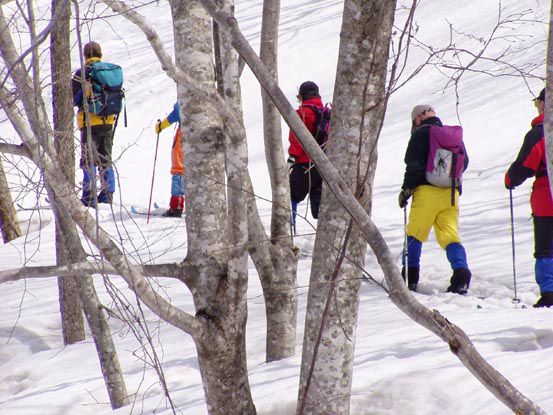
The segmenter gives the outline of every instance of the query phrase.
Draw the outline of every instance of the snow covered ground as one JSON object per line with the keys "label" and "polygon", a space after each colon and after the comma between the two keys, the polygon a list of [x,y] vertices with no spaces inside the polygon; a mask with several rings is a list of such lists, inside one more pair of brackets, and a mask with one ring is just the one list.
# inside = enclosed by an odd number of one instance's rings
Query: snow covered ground
{"label": "snow covered ground", "polygon": [[[454,90],[442,90],[445,80],[439,73],[429,70],[398,91],[391,99],[380,143],[373,216],[400,263],[404,212],[396,206],[403,172],[403,156],[408,138],[411,106],[421,103],[432,103],[445,123],[462,123],[471,163],[465,177],[461,208],[461,232],[474,276],[470,296],[463,297],[444,293],[451,272],[444,254],[433,239],[424,245],[419,300],[465,330],[481,353],[523,393],[548,412],[553,412],[551,381],[553,341],[552,311],[531,308],[539,293],[533,278],[533,236],[528,203],[529,183],[514,191],[519,306],[514,304],[508,192],[503,187],[503,174],[515,155],[535,113],[528,88],[520,79],[468,74],[461,84],[457,119]],[[0,288],[0,413],[14,415],[170,413],[154,371],[145,363],[136,339],[125,326],[112,319],[111,323],[133,405],[111,412],[91,337],[81,344],[63,347],[55,278],[3,284]],[[510,411],[478,383],[439,339],[404,316],[378,287],[369,283],[362,285],[353,386],[352,414],[407,415],[437,414],[504,415]],[[186,251],[185,220],[153,218],[148,225],[145,217],[127,215],[120,206],[147,206],[155,144],[154,123],[170,111],[177,95],[173,84],[162,71],[143,35],[122,18],[113,17],[89,25],[90,38],[102,43],[105,60],[117,62],[125,68],[129,126],[118,126],[115,151],[120,187],[114,215],[103,205],[99,211],[101,225],[119,237],[128,252],[145,262],[169,262],[182,260]],[[286,0],[282,2],[279,79],[282,88],[292,101],[301,82],[308,79],[318,82],[324,101],[331,101],[338,49],[342,2],[337,0]],[[255,269],[251,267],[248,295],[249,316],[247,338],[250,385],[259,414],[294,414],[311,250],[314,238],[309,224],[301,222],[298,231],[307,235],[296,239],[304,255],[299,265],[298,355],[269,365],[264,362],[265,330],[264,307]],[[206,414],[203,392],[193,343],[187,335],[146,313],[174,403],[182,414]],[[497,16],[497,1],[455,0],[425,0],[417,13],[420,39],[440,45],[448,38],[449,21],[459,30],[485,37]],[[29,232],[12,243],[0,246],[0,269],[54,263],[54,223],[48,210],[18,213]],[[270,197],[269,182],[264,161],[259,87],[247,69],[242,78],[252,177],[257,194]],[[170,185],[169,167],[172,131],[161,133],[153,199],[163,206],[168,204]],[[260,0],[238,0],[238,19],[250,42],[258,46],[261,6]],[[169,6],[163,2],[141,9],[172,51]],[[191,297],[179,282],[159,280],[160,285],[180,307],[192,312]],[[532,9],[541,17],[548,16],[545,0],[502,2],[509,12]],[[547,27],[528,22],[509,31],[523,39],[526,33],[546,37]],[[517,62],[538,60],[545,52],[544,42],[527,51]],[[367,255],[367,271],[376,278],[383,278],[374,257]],[[96,286],[107,306],[112,304],[100,277]],[[268,220],[270,205],[259,201],[262,217]],[[536,94],[544,85],[534,79],[528,87]],[[5,123],[0,125],[1,137],[14,135]],[[125,290],[121,280],[113,277],[114,287]],[[29,197],[20,203],[31,205]]]}

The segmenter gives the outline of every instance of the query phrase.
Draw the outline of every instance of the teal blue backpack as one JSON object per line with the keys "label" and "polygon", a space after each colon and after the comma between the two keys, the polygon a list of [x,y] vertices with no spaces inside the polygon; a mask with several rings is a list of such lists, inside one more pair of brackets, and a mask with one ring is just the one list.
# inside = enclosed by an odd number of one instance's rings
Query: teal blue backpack
{"label": "teal blue backpack", "polygon": [[104,62],[95,62],[90,65],[90,79],[92,87],[92,91],[91,96],[87,99],[89,112],[101,116],[116,115],[120,113],[123,107],[124,94],[123,85],[123,72],[121,67],[115,64]]}

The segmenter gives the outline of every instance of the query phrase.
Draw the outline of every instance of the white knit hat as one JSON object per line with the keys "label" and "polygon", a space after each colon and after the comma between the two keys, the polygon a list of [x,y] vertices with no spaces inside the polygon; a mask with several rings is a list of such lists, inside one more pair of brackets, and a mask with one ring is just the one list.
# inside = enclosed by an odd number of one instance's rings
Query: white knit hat
{"label": "white knit hat", "polygon": [[414,121],[416,117],[422,114],[422,113],[426,111],[430,111],[435,112],[435,111],[432,105],[426,104],[422,104],[414,106],[411,112],[411,117],[412,121]]}

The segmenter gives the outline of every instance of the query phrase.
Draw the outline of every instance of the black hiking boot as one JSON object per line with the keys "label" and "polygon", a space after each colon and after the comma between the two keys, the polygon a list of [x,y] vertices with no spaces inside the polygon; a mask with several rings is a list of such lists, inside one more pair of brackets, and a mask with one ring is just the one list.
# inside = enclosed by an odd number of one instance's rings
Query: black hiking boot
{"label": "black hiking boot", "polygon": [[85,207],[91,207],[95,209],[97,208],[97,204],[95,199],[96,198],[92,197],[91,193],[87,191],[83,191],[83,194],[80,200],[82,200],[81,201]]}
{"label": "black hiking boot", "polygon": [[103,190],[102,190],[98,196],[98,203],[103,203],[112,204],[113,198],[113,194],[114,193]]}
{"label": "black hiking boot", "polygon": [[[408,270],[408,288],[410,291],[414,291],[416,292],[419,279],[420,268],[418,267],[408,267],[407,272]],[[404,282],[405,280],[405,267],[402,267],[401,274],[403,278]]]}
{"label": "black hiking boot", "polygon": [[447,289],[447,292],[455,293],[458,294],[463,295],[467,294],[470,283],[471,277],[471,272],[467,269],[461,268],[453,271],[453,274],[450,280],[450,285]]}
{"label": "black hiking boot", "polygon": [[161,215],[164,217],[173,217],[180,218],[182,217],[182,213],[183,211],[179,209],[169,209]]}
{"label": "black hiking boot", "polygon": [[542,292],[540,297],[537,302],[533,306],[534,308],[538,308],[549,307],[553,306],[553,292]]}

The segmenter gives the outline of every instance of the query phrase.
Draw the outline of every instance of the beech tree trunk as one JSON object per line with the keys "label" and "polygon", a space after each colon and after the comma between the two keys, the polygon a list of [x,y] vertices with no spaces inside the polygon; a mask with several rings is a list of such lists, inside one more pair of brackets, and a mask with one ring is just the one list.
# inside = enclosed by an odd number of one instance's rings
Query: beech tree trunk
{"label": "beech tree trunk", "polygon": [[553,112],[553,0],[550,5],[550,19],[548,36],[547,51],[546,80],[546,100],[544,122],[545,145],[546,149],[547,170],[551,194],[553,195]]}
{"label": "beech tree trunk", "polygon": [[[247,318],[247,256],[245,251],[247,234],[245,212],[242,191],[244,176],[243,164],[248,159],[241,160],[239,156],[244,155],[245,141],[230,143],[224,131],[224,124],[215,105],[199,96],[185,85],[179,83],[177,87],[183,132],[183,147],[185,167],[187,210],[188,261],[198,269],[198,275],[192,285],[192,289],[197,317],[206,323],[206,329],[200,336],[194,336],[209,414],[256,414],[249,387],[245,343],[245,326]],[[198,2],[194,0],[171,1],[173,21],[176,63],[179,69],[192,76],[198,84],[209,90],[214,89],[213,60],[210,18]],[[223,51],[223,69],[231,62],[226,60]],[[225,166],[229,187],[225,189]],[[223,338],[224,342],[211,340],[219,336]],[[223,70],[223,78],[233,73]],[[227,190],[229,195],[228,216],[226,195]],[[225,163],[225,149],[229,152]]]}
{"label": "beech tree trunk", "polygon": [[[267,330],[266,343],[266,361],[272,361],[288,357],[294,354],[296,340],[297,300],[296,274],[298,254],[289,236],[289,190],[287,170],[282,155],[282,144],[272,146],[266,145],[266,158],[268,163],[273,199],[271,223],[271,234],[269,238],[261,221],[246,164],[242,165],[245,171],[245,185],[239,187],[248,189],[245,195],[248,214],[249,251],[261,281],[266,305]],[[213,42],[220,45],[220,66],[221,80],[218,84],[218,88],[239,122],[243,125],[241,94],[239,80],[238,55],[232,46],[230,37],[226,35],[224,30],[217,29],[218,42]],[[261,54],[276,77],[279,5],[279,1],[265,1],[261,40]],[[268,144],[276,137],[281,138],[280,116],[266,95],[262,91],[264,106],[264,142]],[[236,156],[241,160],[247,160],[247,143],[245,132],[238,145],[243,148],[244,154]],[[230,17],[234,15],[233,1],[224,1],[223,8]],[[229,186],[234,189],[238,184],[232,185],[229,179]]]}
{"label": "beech tree trunk", "polygon": [[[367,244],[358,227],[353,224],[350,230],[351,218],[328,187],[324,184],[313,257],[308,297],[298,404],[298,412],[305,414],[349,414],[360,282],[362,275],[359,267],[363,267]],[[382,125],[385,105],[385,88],[388,54],[395,9],[395,1],[345,0],[334,95],[333,118],[341,121],[331,124],[330,138],[326,152],[347,182],[350,189],[370,216],[374,175],[377,159],[376,143]]]}
{"label": "beech tree trunk", "polygon": [[[75,166],[73,136],[73,113],[71,85],[69,30],[70,7],[65,7],[63,15],[55,20],[50,39],[51,53],[52,101],[53,111],[54,139],[58,155],[63,162],[63,172],[71,183],[74,184],[74,170]],[[84,323],[77,282],[78,276],[69,276],[65,277],[58,277],[59,298],[63,337],[66,345],[75,343],[85,339]],[[58,209],[53,209],[56,217],[56,260],[58,265],[65,265],[84,258],[70,253],[71,249],[68,245],[65,232],[71,232],[66,228],[75,227],[67,216],[60,215]],[[60,0],[52,0],[52,16]],[[77,242],[80,247],[80,242],[77,237]],[[54,197],[51,190],[50,197]]]}
{"label": "beech tree trunk", "polygon": [[[290,236],[290,193],[288,172],[283,153],[280,114],[263,88],[262,93],[265,153],[271,183],[272,201],[270,239],[266,237],[265,232],[256,232],[250,239],[254,242],[250,251],[260,277],[265,300],[267,324],[266,357],[267,362],[293,356],[295,352],[297,315],[297,275],[298,249],[294,246]],[[265,0],[263,4],[263,12],[261,32],[260,57],[277,83],[278,81],[278,32],[280,12],[280,0]],[[261,227],[252,220],[250,226],[250,233]]]}
{"label": "beech tree trunk", "polygon": [[3,166],[2,160],[0,158],[0,229],[2,234],[3,242],[7,243],[21,236],[21,230],[17,220],[17,213],[14,207],[12,198]]}

